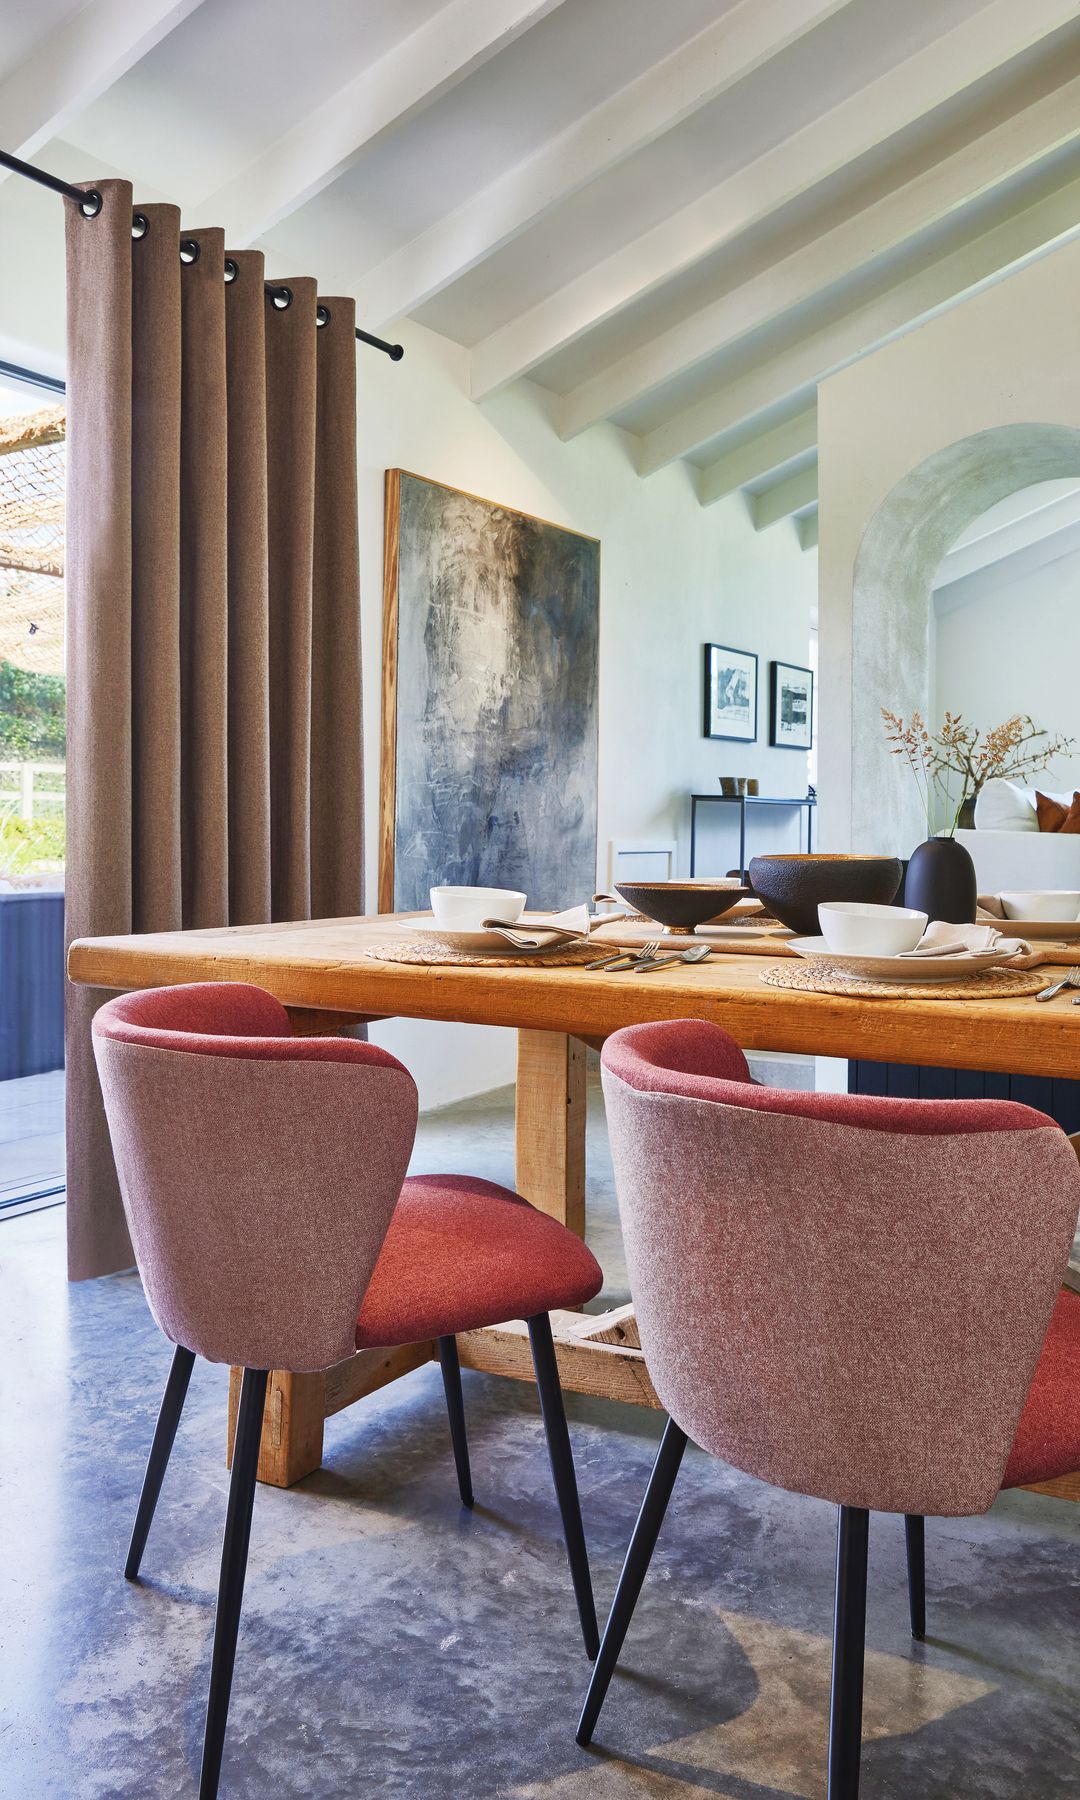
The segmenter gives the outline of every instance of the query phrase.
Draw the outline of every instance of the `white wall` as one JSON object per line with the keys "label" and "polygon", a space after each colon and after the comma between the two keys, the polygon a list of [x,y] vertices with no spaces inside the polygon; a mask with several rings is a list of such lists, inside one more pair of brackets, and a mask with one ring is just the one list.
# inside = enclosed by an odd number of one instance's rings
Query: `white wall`
{"label": "white wall", "polygon": [[[885,752],[878,708],[883,703],[900,712],[929,705],[929,595],[936,565],[951,542],[987,507],[1034,481],[1080,477],[1080,362],[1076,355],[1075,295],[1080,274],[1080,243],[1073,239],[1039,256],[822,382],[818,397],[820,495],[820,619],[822,668],[821,823],[833,846],[909,852],[925,829],[914,793]],[[860,565],[873,538],[875,567],[860,587]]]}
{"label": "white wall", "polygon": [[[950,583],[935,592],[934,655],[934,717],[947,708],[986,729],[1017,713],[1028,713],[1040,729],[1080,738],[1080,712],[1075,671],[1080,646],[1080,532],[1074,527]],[[1057,759],[1047,774],[1028,778],[1030,784],[1054,791],[1080,788],[1080,748],[1072,755]]]}
{"label": "white wall", "polygon": [[[363,584],[369,907],[375,903],[384,470],[396,465],[601,538],[600,724],[598,878],[607,882],[607,840],[653,834],[679,840],[680,871],[688,870],[689,792],[717,790],[719,773],[755,774],[764,792],[804,794],[808,770],[804,753],[768,748],[768,659],[805,664],[816,592],[816,551],[802,552],[790,520],[756,534],[741,495],[705,510],[698,504],[691,472],[681,463],[642,481],[634,472],[631,440],[612,426],[600,426],[567,444],[559,440],[553,397],[525,382],[479,407],[467,397],[467,352],[422,327],[406,325],[400,333],[407,355],[398,365],[358,345],[361,566]],[[63,372],[62,207],[48,195],[13,180],[0,188],[0,221],[6,245],[19,248],[5,263],[10,285],[0,300],[0,355]],[[424,1104],[434,1104],[512,1079],[513,1034],[399,1023],[375,1028],[378,1039],[402,1054],[418,1075]],[[710,639],[759,653],[759,738],[754,746],[712,742],[702,736],[702,645]],[[737,849],[730,835],[698,869],[702,874],[731,866]],[[794,823],[771,826],[794,848]],[[85,167],[74,165],[59,172],[85,179]]]}
{"label": "white wall", "polygon": [[[741,495],[708,510],[699,506],[688,469],[679,464],[642,481],[633,470],[631,440],[614,427],[601,426],[566,444],[558,440],[554,398],[533,384],[521,383],[478,408],[466,395],[467,352],[419,326],[401,330],[407,357],[397,365],[362,351],[359,440],[368,796],[369,904],[374,905],[380,686],[380,599],[384,469],[397,465],[601,538],[600,715],[598,881],[606,883],[608,840],[649,835],[678,839],[680,873],[688,872],[690,791],[718,791],[719,773],[757,774],[764,793],[805,793],[806,754],[768,747],[768,659],[806,663],[816,586],[816,552],[802,552],[790,521],[756,534]],[[447,1029],[398,1026],[377,1027],[378,1038],[415,1068],[426,1104],[512,1079],[511,1033],[473,1032],[468,1048]],[[710,639],[759,653],[759,738],[754,745],[709,741],[702,736],[702,645]],[[737,854],[733,819],[711,843],[711,860],[699,860],[699,873],[724,872]],[[763,828],[796,848],[796,822],[785,815]]]}

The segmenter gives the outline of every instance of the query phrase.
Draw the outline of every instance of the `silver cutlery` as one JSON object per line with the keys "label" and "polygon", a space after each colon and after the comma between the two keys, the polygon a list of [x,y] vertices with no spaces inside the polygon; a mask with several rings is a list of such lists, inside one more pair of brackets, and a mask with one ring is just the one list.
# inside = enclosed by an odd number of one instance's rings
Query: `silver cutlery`
{"label": "silver cutlery", "polygon": [[1050,1000],[1067,988],[1080,986],[1080,968],[1073,968],[1060,980],[1049,987],[1042,990],[1035,995],[1035,999],[1040,1002]]}
{"label": "silver cutlery", "polygon": [[621,950],[613,956],[583,966],[588,970],[603,970],[630,969],[650,965],[656,958],[656,954],[660,946],[660,940],[653,940],[648,942],[638,951]]}
{"label": "silver cutlery", "polygon": [[676,963],[695,964],[703,961],[708,958],[711,952],[711,946],[705,942],[691,947],[679,953],[654,958],[642,966],[641,972],[650,972],[655,969],[669,967]]}

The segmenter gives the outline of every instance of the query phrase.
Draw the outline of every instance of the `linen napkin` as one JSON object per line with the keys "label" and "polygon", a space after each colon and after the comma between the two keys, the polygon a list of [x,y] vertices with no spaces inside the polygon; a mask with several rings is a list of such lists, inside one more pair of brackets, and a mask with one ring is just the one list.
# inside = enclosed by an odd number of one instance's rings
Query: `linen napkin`
{"label": "linen napkin", "polygon": [[587,938],[590,926],[590,917],[587,905],[583,905],[552,914],[534,914],[511,925],[495,917],[482,921],[485,929],[497,924],[513,946],[523,950],[531,950],[557,947],[578,938]]}
{"label": "linen napkin", "polygon": [[912,958],[951,955],[974,955],[994,951],[1007,955],[1028,954],[1032,948],[1025,940],[1007,937],[994,926],[989,924],[958,925],[943,921],[931,921],[919,943],[913,950],[900,953],[903,957]]}

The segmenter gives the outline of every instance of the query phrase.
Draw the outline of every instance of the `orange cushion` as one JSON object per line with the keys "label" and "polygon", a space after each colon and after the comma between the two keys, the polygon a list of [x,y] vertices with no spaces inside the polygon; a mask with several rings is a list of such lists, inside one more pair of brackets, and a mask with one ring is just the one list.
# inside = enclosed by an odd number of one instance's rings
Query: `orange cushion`
{"label": "orange cushion", "polygon": [[468,1175],[417,1176],[406,1180],[361,1308],[356,1333],[357,1348],[418,1342],[565,1307],[575,1307],[594,1297],[602,1285],[602,1270],[584,1243],[565,1227],[504,1187]]}
{"label": "orange cushion", "polygon": [[1003,1489],[1035,1483],[1080,1471],[1080,1295],[1063,1289],[1055,1307],[1003,1479]]}
{"label": "orange cushion", "polygon": [[1080,792],[1074,791],[1072,802],[1067,809],[1061,802],[1036,791],[1036,804],[1039,832],[1059,832],[1063,834],[1080,834]]}

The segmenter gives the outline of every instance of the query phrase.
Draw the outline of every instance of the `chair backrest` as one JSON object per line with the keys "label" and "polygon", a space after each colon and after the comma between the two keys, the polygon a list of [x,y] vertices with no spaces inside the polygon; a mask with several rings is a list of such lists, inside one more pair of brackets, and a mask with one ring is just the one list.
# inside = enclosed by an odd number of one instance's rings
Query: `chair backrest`
{"label": "chair backrest", "polygon": [[417,1099],[413,1078],[397,1060],[375,1046],[349,1039],[293,1037],[287,1012],[270,994],[247,984],[219,983],[151,990],[117,998],[99,1009],[93,1024],[94,1046],[128,1225],[150,1308],[168,1338],[213,1361],[298,1371],[328,1367],[354,1352],[357,1314],[400,1192],[415,1134]]}
{"label": "chair backrest", "polygon": [[603,1051],[603,1081],[625,1245],[642,1346],[658,1395],[677,1421],[701,1446],[775,1485],[853,1506],[925,1514],[969,1514],[987,1509],[997,1493],[1065,1267],[1080,1206],[1080,1167],[1065,1134],[1043,1114],[1007,1101],[924,1101],[776,1091],[751,1085],[743,1053],[721,1029],[701,1020],[633,1026],[610,1037]]}

